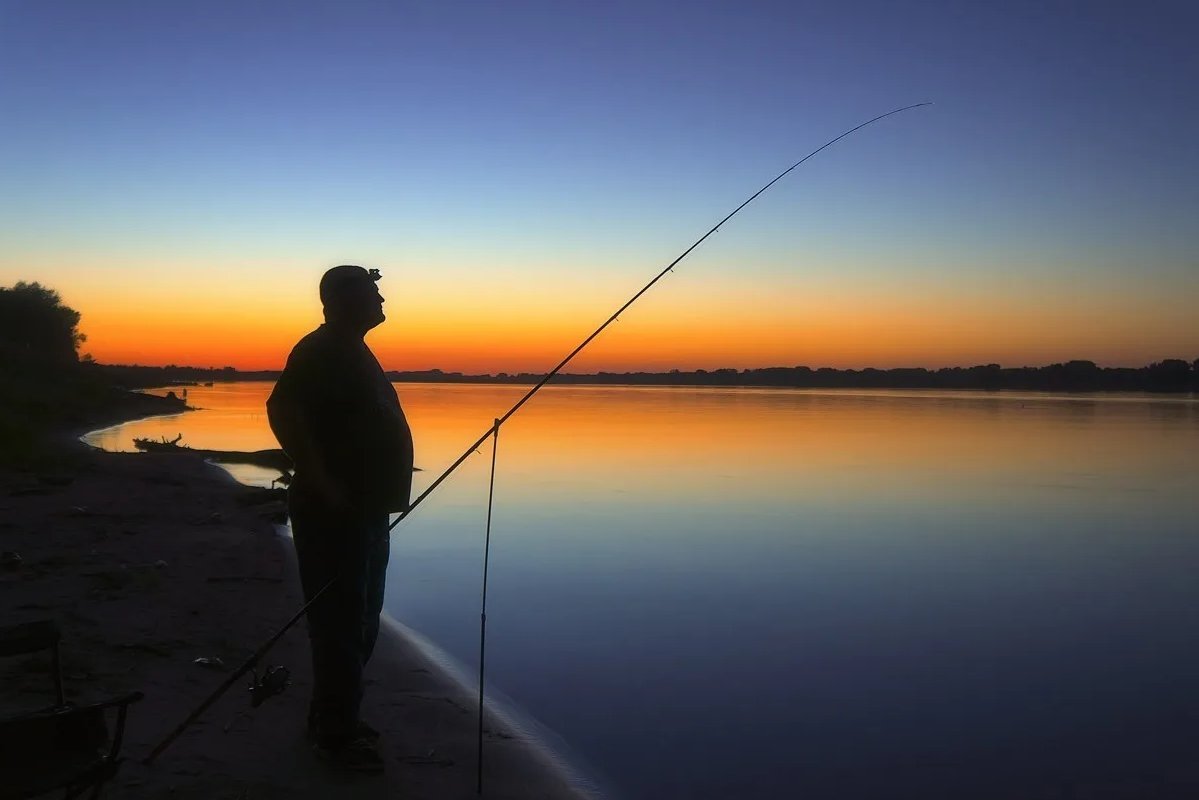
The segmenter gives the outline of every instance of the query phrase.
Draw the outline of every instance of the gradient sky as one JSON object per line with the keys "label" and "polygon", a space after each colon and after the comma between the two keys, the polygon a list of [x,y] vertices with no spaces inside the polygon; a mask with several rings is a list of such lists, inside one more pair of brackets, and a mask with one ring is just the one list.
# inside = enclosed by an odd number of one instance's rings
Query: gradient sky
{"label": "gradient sky", "polygon": [[898,106],[931,99],[937,105],[890,118],[834,145],[777,185],[684,262],[575,363],[575,371],[766,366],[930,366],[997,362],[1011,366],[1078,358],[1137,366],[1166,357],[1199,358],[1199,119],[1196,3],[1004,2],[454,2],[0,2],[0,285],[37,279],[82,313],[87,350],[104,362],[277,368],[296,339],[321,320],[315,285],[325,267],[346,262],[382,267],[389,320],[369,340],[387,369],[545,370],[687,245],[776,173],[846,128]]}

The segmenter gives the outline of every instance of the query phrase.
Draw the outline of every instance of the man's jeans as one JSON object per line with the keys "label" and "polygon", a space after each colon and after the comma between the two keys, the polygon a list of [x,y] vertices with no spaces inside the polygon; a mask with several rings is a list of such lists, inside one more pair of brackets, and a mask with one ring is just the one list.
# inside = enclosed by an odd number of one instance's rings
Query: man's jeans
{"label": "man's jeans", "polygon": [[354,738],[362,694],[362,670],[372,654],[378,634],[389,552],[388,519],[387,513],[335,515],[310,491],[306,490],[297,478],[289,489],[289,512],[305,600],[309,600],[331,581],[336,580],[313,604],[307,615],[313,667],[313,690],[308,722],[319,743],[334,748]]}

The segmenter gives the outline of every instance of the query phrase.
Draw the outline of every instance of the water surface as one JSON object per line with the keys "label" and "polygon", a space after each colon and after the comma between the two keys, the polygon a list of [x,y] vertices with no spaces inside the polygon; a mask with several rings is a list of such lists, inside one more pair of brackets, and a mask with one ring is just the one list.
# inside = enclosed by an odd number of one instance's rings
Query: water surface
{"label": "water surface", "polygon": [[[1199,791],[1194,732],[1199,722],[1199,404],[1190,398],[669,388],[555,387],[545,390],[506,425],[500,437],[488,612],[488,680],[554,734],[615,795],[633,798],[813,797],[817,798],[1180,797]],[[387,610],[468,666],[477,659],[479,600],[489,449],[482,450],[395,531]],[[524,391],[525,387],[398,384],[416,438],[419,492]],[[274,446],[262,412],[268,383],[191,387],[189,400],[204,411],[131,423],[95,436],[102,447],[130,450],[132,435],[175,436],[204,449],[256,449]],[[243,481],[269,481],[270,472],[237,466]]]}

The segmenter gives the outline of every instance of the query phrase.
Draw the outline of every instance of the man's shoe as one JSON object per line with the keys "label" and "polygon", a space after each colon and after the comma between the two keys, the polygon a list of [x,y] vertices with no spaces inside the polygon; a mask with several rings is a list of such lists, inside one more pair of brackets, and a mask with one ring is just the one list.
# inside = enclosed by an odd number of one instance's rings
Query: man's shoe
{"label": "man's shoe", "polygon": [[373,742],[360,737],[336,747],[330,747],[319,744],[313,745],[317,756],[337,769],[355,772],[378,774],[384,770],[384,763]]}
{"label": "man's shoe", "polygon": [[367,740],[368,742],[375,743],[380,739],[381,735],[379,731],[364,721],[359,719],[356,726],[355,737]]}
{"label": "man's shoe", "polygon": [[[355,738],[361,738],[366,740],[371,743],[375,743],[380,739],[381,735],[379,731],[364,721],[358,720],[354,734]],[[319,742],[321,737],[319,729],[313,720],[309,719],[306,731],[309,741],[313,743]]]}

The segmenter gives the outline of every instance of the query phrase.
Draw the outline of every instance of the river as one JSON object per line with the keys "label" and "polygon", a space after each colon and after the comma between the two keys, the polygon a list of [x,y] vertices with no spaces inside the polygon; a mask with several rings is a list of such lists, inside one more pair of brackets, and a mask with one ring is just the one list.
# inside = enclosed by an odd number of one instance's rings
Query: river
{"label": "river", "polygon": [[[499,444],[488,606],[488,680],[559,752],[616,798],[1169,797],[1177,786],[1199,787],[1193,752],[1199,705],[1199,401],[1152,396],[602,387],[549,387],[504,427]],[[484,448],[395,530],[386,610],[433,642],[468,672],[477,661],[480,578],[490,449]],[[90,436],[106,449],[131,449],[132,436],[176,436],[198,448],[249,450],[275,446],[262,410],[269,383],[234,383],[189,388],[189,402],[203,410],[128,423]],[[415,434],[419,492],[525,390],[523,386],[396,384]],[[267,471],[238,466],[230,470],[247,483],[270,482]]]}

